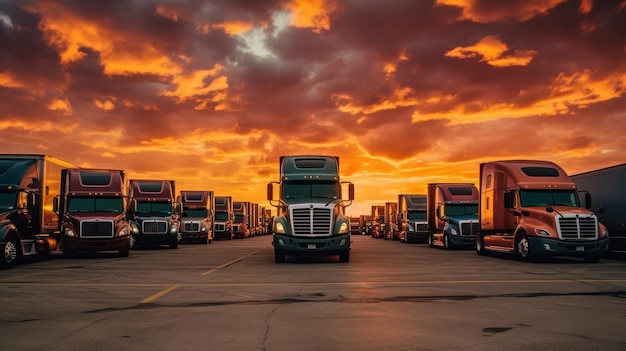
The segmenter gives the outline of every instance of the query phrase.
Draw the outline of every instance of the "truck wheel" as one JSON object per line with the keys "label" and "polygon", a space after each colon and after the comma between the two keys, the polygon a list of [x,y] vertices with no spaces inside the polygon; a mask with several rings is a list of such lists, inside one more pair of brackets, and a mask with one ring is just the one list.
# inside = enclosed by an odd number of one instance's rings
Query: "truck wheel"
{"label": "truck wheel", "polygon": [[447,233],[444,233],[443,238],[443,245],[445,250],[451,249],[450,243],[449,242],[449,238]]}
{"label": "truck wheel", "polygon": [[201,242],[201,243],[206,245],[207,244],[210,242],[209,237],[208,239],[208,235],[207,237],[203,238]]}
{"label": "truck wheel", "polygon": [[0,250],[3,252],[0,263],[0,268],[4,269],[12,267],[17,262],[19,254],[16,243],[14,239],[9,239],[8,241],[0,245]]}
{"label": "truck wheel", "polygon": [[515,251],[517,255],[520,259],[524,261],[528,261],[531,257],[531,251],[528,239],[526,235],[525,234],[521,234],[517,240],[515,246]]}
{"label": "truck wheel", "polygon": [[275,262],[278,263],[284,263],[286,262],[286,258],[284,253],[280,251],[276,250],[274,251],[275,257]]}
{"label": "truck wheel", "polygon": [[428,237],[428,246],[432,248],[436,247],[435,246],[434,243],[434,239],[432,234],[429,234]]}
{"label": "truck wheel", "polygon": [[350,258],[350,251],[348,250],[346,250],[341,253],[340,252],[339,258],[339,262],[349,262]]}
{"label": "truck wheel", "polygon": [[475,244],[476,252],[479,255],[485,255],[486,253],[485,249],[484,248],[484,236],[479,233],[476,236]]}

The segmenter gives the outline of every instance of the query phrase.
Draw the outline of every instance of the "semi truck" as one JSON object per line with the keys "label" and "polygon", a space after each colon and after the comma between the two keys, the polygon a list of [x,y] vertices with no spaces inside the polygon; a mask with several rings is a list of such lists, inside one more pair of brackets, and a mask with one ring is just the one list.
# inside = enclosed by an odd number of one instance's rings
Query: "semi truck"
{"label": "semi truck", "polygon": [[610,234],[609,239],[609,249],[613,251],[626,251],[626,186],[624,185],[626,180],[626,163],[622,164],[595,170],[573,175],[571,177],[579,190],[579,198],[588,193],[593,197],[593,202],[590,204],[593,209],[603,208],[603,211],[597,214],[598,220],[606,226]]}
{"label": "semi truck", "polygon": [[360,233],[364,235],[370,235],[372,234],[371,229],[372,231],[372,222],[371,215],[360,215],[359,224],[360,222]]}
{"label": "semi truck", "polygon": [[129,250],[133,245],[130,225],[127,219],[128,197],[128,183],[123,170],[109,169],[68,168],[61,171],[61,195],[55,198],[54,208],[59,217],[61,232],[63,236],[62,252],[65,257],[71,257],[76,252],[118,251],[120,256],[129,257]]}
{"label": "semi truck", "polygon": [[47,155],[29,154],[1,154],[0,160],[0,269],[10,268],[19,262],[24,256],[49,254],[56,251],[60,252],[62,237],[60,230],[58,216],[53,210],[54,198],[60,194],[61,170],[65,168],[75,168],[72,164]]}
{"label": "semi truck", "polygon": [[561,167],[550,161],[528,160],[507,160],[482,163],[479,170],[480,184],[479,217],[480,229],[476,236],[476,252],[480,255],[490,252],[512,253],[524,261],[543,256],[575,256],[582,257],[589,262],[597,262],[608,249],[609,233],[606,227],[598,221],[597,215],[588,209],[592,197],[587,193],[584,206],[580,203],[576,185]]}
{"label": "semi truck", "polygon": [[427,196],[423,194],[398,194],[398,226],[400,234],[400,242],[409,243],[426,242],[428,235],[427,212]]}
{"label": "semi truck", "polygon": [[394,240],[399,239],[399,232],[397,226],[397,203],[393,202],[386,202],[384,212],[384,224],[385,222],[384,239],[387,240]]}
{"label": "semi truck", "polygon": [[213,229],[215,201],[213,191],[194,191],[186,190],[180,192],[180,196],[179,200],[181,208],[180,228],[179,232],[180,234],[181,242],[198,242],[202,244],[208,244],[212,242],[213,238]]}
{"label": "semi truck", "polygon": [[146,180],[130,179],[130,205],[129,212],[132,238],[134,241],[134,246],[154,246],[167,245],[172,249],[176,249],[180,240],[179,229],[180,223],[177,211],[174,180]]}
{"label": "semi truck", "polygon": [[232,240],[234,236],[233,231],[232,222],[234,218],[232,196],[215,196],[215,210],[214,235],[214,239],[223,239]]}
{"label": "semi truck", "polygon": [[250,203],[243,201],[233,201],[233,208],[234,218],[232,224],[234,238],[239,238],[243,239],[248,238],[249,234],[249,226],[248,228]]}
{"label": "semi truck", "polygon": [[374,238],[383,238],[384,236],[385,225],[384,220],[384,212],[385,206],[377,205],[372,205],[371,208],[372,227],[371,236]]}
{"label": "semi truck", "polygon": [[428,204],[427,208],[428,226],[428,241],[429,247],[442,247],[446,249],[459,248],[473,248],[475,244],[475,237],[479,228],[478,223],[478,190],[474,184],[468,183],[430,183],[428,186],[427,198]]}
{"label": "semi truck", "polygon": [[[354,198],[354,187],[351,182],[340,182],[339,163],[339,156],[306,155],[284,156],[279,157],[280,181],[269,183],[267,187],[267,198],[271,204],[277,208],[278,212],[274,218],[272,227],[275,262],[281,263],[286,261],[286,256],[295,255],[339,255],[339,262],[348,262],[350,258],[351,239],[349,218],[345,214],[345,207],[351,205]],[[348,184],[348,198],[344,199],[342,195],[342,184]],[[278,186],[278,199],[274,199],[274,186]]]}

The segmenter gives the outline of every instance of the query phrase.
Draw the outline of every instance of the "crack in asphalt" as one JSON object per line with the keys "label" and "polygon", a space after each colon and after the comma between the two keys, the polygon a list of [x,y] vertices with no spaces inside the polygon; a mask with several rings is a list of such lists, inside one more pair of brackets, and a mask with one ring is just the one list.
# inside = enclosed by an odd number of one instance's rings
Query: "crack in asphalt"
{"label": "crack in asphalt", "polygon": [[[326,297],[325,293],[316,293],[300,297],[291,297],[275,299],[263,300],[229,301],[219,301],[188,303],[171,304],[161,303],[141,303],[133,306],[117,308],[111,307],[85,311],[81,313],[99,313],[126,310],[133,310],[179,307],[203,307],[237,305],[281,305],[301,303],[343,303],[364,304],[394,302],[405,302],[424,303],[438,301],[465,301],[482,299],[501,298],[526,298],[549,297],[578,296],[604,296],[620,298],[626,298],[626,291],[608,291],[606,292],[577,292],[561,293],[547,292],[525,293],[496,294],[490,295],[455,295],[413,296],[398,296],[383,298],[347,298],[341,295],[335,298],[330,298],[320,299],[320,297]],[[276,310],[274,309],[270,314]]]}

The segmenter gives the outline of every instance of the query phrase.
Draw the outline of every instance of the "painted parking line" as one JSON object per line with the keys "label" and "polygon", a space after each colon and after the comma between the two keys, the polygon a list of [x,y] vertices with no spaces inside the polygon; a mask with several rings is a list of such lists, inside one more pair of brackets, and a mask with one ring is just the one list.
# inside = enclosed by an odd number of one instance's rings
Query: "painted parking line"
{"label": "painted parking line", "polygon": [[[243,260],[253,255],[262,250],[263,249],[258,249],[234,260],[221,265],[217,267],[207,271],[203,272],[201,275],[205,276],[210,274],[218,270],[225,268]],[[182,285],[179,284],[169,286],[169,287],[141,301],[140,304],[150,303],[167,294],[177,289]]]}

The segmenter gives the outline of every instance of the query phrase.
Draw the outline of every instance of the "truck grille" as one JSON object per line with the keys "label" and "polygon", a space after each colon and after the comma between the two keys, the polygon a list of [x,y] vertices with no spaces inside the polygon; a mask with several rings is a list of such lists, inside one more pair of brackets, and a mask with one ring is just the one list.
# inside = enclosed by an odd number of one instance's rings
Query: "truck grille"
{"label": "truck grille", "polygon": [[325,208],[305,208],[291,208],[291,214],[293,230],[294,235],[307,236],[326,236],[331,235],[331,209]]}
{"label": "truck grille", "polygon": [[150,220],[146,220],[142,222],[143,231],[141,231],[145,234],[166,234],[167,232],[167,222],[165,221]]}
{"label": "truck grille", "polygon": [[199,232],[200,230],[200,222],[184,222],[183,225],[183,231],[186,232]]}
{"label": "truck grille", "polygon": [[479,223],[476,221],[472,221],[470,222],[460,222],[460,235],[465,236],[475,236],[479,229]]}
{"label": "truck grille", "polygon": [[559,238],[563,240],[594,240],[598,238],[597,227],[597,217],[593,216],[581,217],[577,215],[573,215],[567,216],[559,216],[556,218],[559,235]]}
{"label": "truck grille", "polygon": [[225,231],[226,226],[225,223],[215,223],[214,228],[215,231]]}
{"label": "truck grille", "polygon": [[415,232],[427,232],[428,230],[428,225],[425,223],[415,223]]}
{"label": "truck grille", "polygon": [[80,222],[81,234],[80,232],[81,237],[90,238],[104,238],[113,237],[114,233],[113,228],[114,230],[113,220],[85,220]]}

